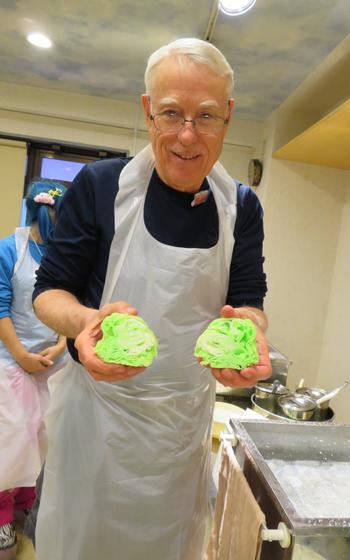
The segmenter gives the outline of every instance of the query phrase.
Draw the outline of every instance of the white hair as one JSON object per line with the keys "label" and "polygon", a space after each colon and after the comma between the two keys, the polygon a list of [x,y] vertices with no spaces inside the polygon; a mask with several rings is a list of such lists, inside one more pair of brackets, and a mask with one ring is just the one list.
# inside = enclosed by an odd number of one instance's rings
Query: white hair
{"label": "white hair", "polygon": [[219,76],[225,78],[227,86],[227,94],[230,98],[234,84],[234,72],[223,54],[213,45],[206,41],[195,38],[183,38],[174,41],[160,48],[151,54],[147,63],[144,79],[145,79],[146,93],[150,94],[151,87],[154,71],[160,62],[168,57],[177,56],[179,59],[184,58],[196,64],[206,65]]}

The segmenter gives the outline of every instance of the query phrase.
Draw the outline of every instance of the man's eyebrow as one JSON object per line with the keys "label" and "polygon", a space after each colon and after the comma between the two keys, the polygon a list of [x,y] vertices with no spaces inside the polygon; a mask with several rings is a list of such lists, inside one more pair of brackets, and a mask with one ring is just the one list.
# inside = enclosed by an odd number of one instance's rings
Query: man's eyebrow
{"label": "man's eyebrow", "polygon": [[156,101],[157,105],[178,105],[178,101],[176,99],[169,97],[165,97]]}
{"label": "man's eyebrow", "polygon": [[202,102],[197,106],[200,108],[220,108],[220,106],[218,102],[214,100],[206,100]]}
{"label": "man's eyebrow", "polygon": [[[208,99],[203,101],[197,106],[197,110],[203,110],[207,109],[208,110],[213,109],[211,110],[216,110],[220,109],[220,107],[219,103],[215,100]],[[178,107],[182,106],[180,102],[174,98],[169,97],[165,97],[156,101],[155,104],[160,108],[161,108],[168,105],[169,106],[173,106]]]}

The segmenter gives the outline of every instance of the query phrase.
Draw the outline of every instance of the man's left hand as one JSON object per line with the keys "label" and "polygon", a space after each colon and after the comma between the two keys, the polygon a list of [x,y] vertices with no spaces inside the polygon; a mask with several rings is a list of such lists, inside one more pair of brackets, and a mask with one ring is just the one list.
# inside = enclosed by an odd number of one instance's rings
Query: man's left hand
{"label": "man's left hand", "polygon": [[254,386],[260,380],[266,379],[271,376],[272,370],[269,357],[268,344],[264,334],[258,324],[259,321],[254,321],[254,311],[250,308],[234,308],[225,304],[221,311],[221,317],[229,318],[233,317],[240,318],[249,318],[255,323],[257,334],[256,340],[259,357],[259,363],[246,368],[239,371],[234,369],[225,368],[221,369],[211,368],[212,373],[218,382],[223,385],[229,387],[239,387],[246,388]]}

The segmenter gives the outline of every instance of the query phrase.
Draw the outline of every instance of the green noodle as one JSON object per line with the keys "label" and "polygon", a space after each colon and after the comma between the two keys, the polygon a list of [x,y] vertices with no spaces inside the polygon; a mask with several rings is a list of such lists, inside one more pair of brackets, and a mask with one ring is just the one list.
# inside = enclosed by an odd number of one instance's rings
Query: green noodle
{"label": "green noodle", "polygon": [[250,319],[228,318],[221,318],[213,321],[209,324],[207,328],[198,338],[195,348],[195,356],[201,358],[202,365],[208,365],[213,368],[229,368],[240,370],[259,362],[259,358],[256,343],[256,328],[254,324]]}
{"label": "green noodle", "polygon": [[99,358],[105,362],[125,365],[137,367],[145,367],[149,366],[157,355],[158,342],[154,334],[143,319],[141,317],[125,314],[113,313],[102,321],[101,327],[103,334],[103,338],[96,343],[95,351]]}

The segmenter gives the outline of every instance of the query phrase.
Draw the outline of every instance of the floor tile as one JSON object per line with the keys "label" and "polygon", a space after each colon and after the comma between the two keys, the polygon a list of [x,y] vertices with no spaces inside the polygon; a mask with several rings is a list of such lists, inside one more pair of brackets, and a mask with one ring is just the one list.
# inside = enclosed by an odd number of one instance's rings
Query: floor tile
{"label": "floor tile", "polygon": [[27,537],[20,533],[17,533],[18,538],[18,542],[16,560],[35,560],[35,554],[34,549],[32,543]]}

